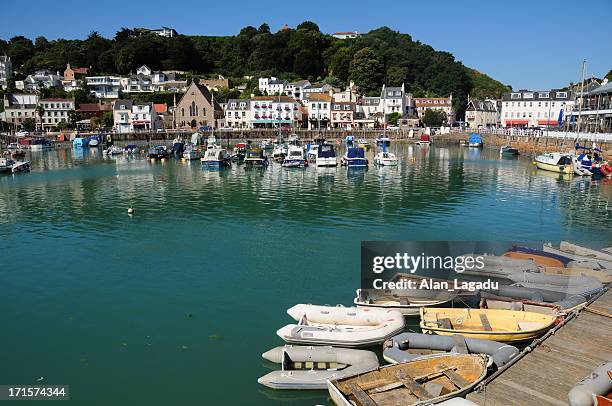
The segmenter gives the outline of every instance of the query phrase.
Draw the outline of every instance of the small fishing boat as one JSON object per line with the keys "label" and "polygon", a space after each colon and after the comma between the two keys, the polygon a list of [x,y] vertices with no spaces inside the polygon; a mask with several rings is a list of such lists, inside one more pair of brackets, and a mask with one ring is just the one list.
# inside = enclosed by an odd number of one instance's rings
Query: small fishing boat
{"label": "small fishing boat", "polygon": [[569,405],[572,406],[608,405],[612,402],[610,394],[612,393],[612,362],[608,362],[602,364],[596,368],[584,378],[580,381],[569,391],[568,395]]}
{"label": "small fishing boat", "polygon": [[124,154],[130,155],[134,155],[138,153],[139,151],[139,149],[137,145],[133,144],[127,144],[123,149]]}
{"label": "small fishing boat", "polygon": [[108,148],[103,150],[103,154],[106,155],[110,156],[115,155],[120,155],[124,153],[124,149],[120,147],[116,146],[113,145]]}
{"label": "small fishing boat", "polygon": [[572,162],[573,162],[573,155],[568,153],[554,152],[550,153],[546,153],[539,155],[535,157],[535,163],[537,168],[543,170],[559,173],[571,174],[574,173]]}
{"label": "small fishing boat", "polygon": [[317,162],[316,161],[318,153],[319,144],[307,144],[305,150],[306,148],[306,159],[311,163]]}
{"label": "small fishing boat", "polygon": [[287,146],[281,143],[277,144],[276,144],[273,150],[272,155],[272,159],[277,162],[282,162],[285,158],[287,155]]}
{"label": "small fishing boat", "polygon": [[510,342],[530,340],[539,337],[555,325],[556,316],[530,312],[492,309],[433,308],[421,308],[420,313],[421,318],[420,327],[424,333],[452,336],[458,334],[468,337],[504,342]]}
{"label": "small fishing boat", "polygon": [[559,249],[565,252],[570,254],[579,255],[584,257],[604,260],[608,261],[612,261],[612,252],[608,251],[602,250],[601,251],[585,247],[565,241],[561,241]]}
{"label": "small fishing boat", "polygon": [[347,378],[333,379],[328,381],[328,391],[334,403],[339,406],[390,406],[429,405],[462,395],[470,391],[486,377],[490,360],[488,356],[483,354],[438,354],[438,355],[412,361],[384,366],[371,371]]}
{"label": "small fishing boat", "polygon": [[268,166],[269,162],[262,149],[257,148],[254,148],[247,150],[246,155],[244,162],[247,168],[255,167],[264,168]]}
{"label": "small fishing boat", "polygon": [[261,148],[264,150],[269,150],[273,149],[274,145],[273,141],[270,139],[263,139],[261,142]]}
{"label": "small fishing boat", "polygon": [[287,168],[298,167],[303,167],[307,166],[307,162],[304,156],[304,151],[300,146],[294,145],[289,145],[287,155],[283,161],[282,166]]}
{"label": "small fishing boat", "polygon": [[454,353],[473,354],[488,354],[497,368],[502,367],[518,354],[519,350],[515,347],[510,345],[493,341],[474,338],[467,338],[460,335],[446,336],[405,332],[393,337],[385,342],[383,346],[383,358],[390,363],[401,363],[431,356],[432,351],[441,351]]}
{"label": "small fishing boat", "polygon": [[194,145],[192,144],[188,144],[185,149],[182,156],[184,160],[196,160],[201,158],[201,153],[199,149]]}
{"label": "small fishing boat", "polygon": [[12,173],[10,174],[21,172],[30,172],[30,161],[16,161],[11,158],[5,157],[0,157],[0,173]]}
{"label": "small fishing boat", "polygon": [[541,266],[560,267],[566,267],[571,261],[568,257],[546,252],[542,250],[533,249],[526,247],[514,246],[503,254],[503,256],[511,258],[532,260],[537,264]]}
{"label": "small fishing boat", "polygon": [[543,245],[543,250],[546,254],[569,259],[570,263],[566,264],[567,267],[589,267],[599,269],[612,269],[612,260],[599,258],[591,256],[585,256],[565,251],[554,247],[549,243]]}
{"label": "small fishing boat", "polygon": [[185,145],[184,141],[180,138],[176,137],[172,142],[171,153],[177,157],[181,157],[182,156],[184,151]]}
{"label": "small fishing boat", "polygon": [[577,276],[589,277],[594,278],[605,284],[612,283],[612,270],[600,269],[587,268],[573,267],[563,268],[565,267],[548,267],[544,266],[539,269],[540,273],[555,275],[562,275],[570,277],[572,276],[576,277]]}
{"label": "small fishing boat", "polygon": [[333,167],[337,166],[337,159],[335,150],[333,145],[325,143],[323,144],[319,144],[317,149],[316,162],[316,167]]}
{"label": "small fishing boat", "polygon": [[500,147],[500,155],[503,156],[516,156],[520,155],[519,149],[515,147],[513,147],[509,145],[504,145]]}
{"label": "small fishing boat", "polygon": [[90,137],[89,136],[88,147],[93,148],[97,148],[100,146],[101,138],[99,135],[94,135]]}
{"label": "small fishing boat", "polygon": [[220,168],[229,167],[231,164],[231,157],[227,150],[222,148],[214,147],[206,149],[205,155],[201,159],[202,166],[205,168]]}
{"label": "small fishing boat", "polygon": [[473,133],[471,134],[470,134],[468,139],[467,141],[467,145],[468,147],[477,148],[482,148],[483,146],[483,142],[482,138],[479,134]]}
{"label": "small fishing boat", "polygon": [[394,153],[383,151],[382,151],[378,153],[377,154],[374,159],[374,164],[380,166],[397,166],[398,164],[398,160]]}
{"label": "small fishing boat", "polygon": [[382,148],[383,147],[389,147],[391,142],[390,139],[387,135],[383,133],[384,134],[379,134],[379,135],[376,139],[377,146]]}
{"label": "small fishing boat", "polygon": [[428,146],[431,144],[431,140],[430,135],[426,134],[422,134],[419,140],[415,142],[416,145],[427,146]]}
{"label": "small fishing boat", "polygon": [[480,299],[479,308],[484,309],[495,309],[532,312],[546,314],[561,317],[572,311],[583,307],[587,305],[587,300],[583,297],[573,296],[565,300],[556,302],[543,302],[526,299],[518,299],[499,296],[486,292],[481,292]]}
{"label": "small fishing boat", "polygon": [[354,304],[362,308],[380,308],[400,311],[404,315],[409,316],[414,315],[418,315],[421,307],[428,306],[438,306],[450,302],[454,296],[449,294],[448,290],[439,291],[422,289],[404,290],[370,289],[357,289]]}
{"label": "small fishing boat", "polygon": [[379,366],[378,358],[374,352],[362,350],[339,348],[328,346],[298,346],[286,345],[274,348],[262,354],[263,358],[274,363],[281,364],[281,370],[271,372],[259,378],[258,383],[274,389],[326,389],[326,380],[345,378],[369,371]]}
{"label": "small fishing boat", "polygon": [[165,159],[169,157],[169,152],[167,147],[163,145],[159,145],[161,146],[155,146],[149,149],[146,157],[152,160],[159,159]]}
{"label": "small fishing boat", "polygon": [[365,156],[365,150],[361,148],[355,147],[347,147],[347,150],[345,154],[341,159],[341,166],[345,166],[349,168],[358,167],[368,167],[368,160]]}
{"label": "small fishing boat", "polygon": [[357,146],[366,150],[366,151],[370,149],[370,145],[368,141],[364,138],[361,138],[357,140]]}
{"label": "small fishing boat", "polygon": [[386,339],[402,331],[404,327],[404,319],[402,314],[395,310],[335,306],[323,306],[304,304],[298,304],[286,311],[298,324],[290,324],[278,330],[277,334],[288,343],[326,345],[337,345],[343,347],[363,347],[381,343]]}

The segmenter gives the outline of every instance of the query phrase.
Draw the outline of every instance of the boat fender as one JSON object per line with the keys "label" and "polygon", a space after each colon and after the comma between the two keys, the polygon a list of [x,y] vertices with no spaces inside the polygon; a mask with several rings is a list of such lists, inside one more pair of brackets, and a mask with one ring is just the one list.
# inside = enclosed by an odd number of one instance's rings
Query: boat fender
{"label": "boat fender", "polygon": [[568,398],[570,406],[589,406],[594,404],[593,398],[597,395],[604,395],[612,391],[612,380],[608,375],[608,371],[612,370],[612,361],[601,365],[592,371],[589,375],[584,378],[573,387],[568,394]]}
{"label": "boat fender", "polygon": [[134,212],[134,210],[131,206],[130,209],[129,207],[127,211],[128,213],[129,214],[133,214]]}

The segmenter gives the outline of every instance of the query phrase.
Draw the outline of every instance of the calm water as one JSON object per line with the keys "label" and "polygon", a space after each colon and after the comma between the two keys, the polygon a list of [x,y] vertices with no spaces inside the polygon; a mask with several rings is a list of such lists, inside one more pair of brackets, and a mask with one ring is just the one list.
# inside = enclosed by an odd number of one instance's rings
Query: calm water
{"label": "calm water", "polygon": [[[105,158],[98,153],[65,150],[32,154],[32,173],[0,177],[0,244],[1,251],[0,340],[0,384],[33,384],[42,376],[47,384],[70,384],[74,403],[92,405],[146,405],[277,404],[307,405],[328,403],[327,392],[282,392],[263,389],[255,380],[275,366],[261,360],[260,353],[282,343],[274,331],[291,320],[284,311],[297,302],[350,305],[359,279],[359,245],[361,240],[449,239],[462,240],[612,240],[612,185],[607,181],[565,178],[534,170],[529,157],[500,160],[496,150],[398,145],[392,147],[401,159],[401,167],[352,172],[341,169],[283,169],[276,163],[264,171],[245,171],[241,166],[218,172],[204,172],[198,162],[151,163],[143,159]],[[137,212],[132,218],[125,213],[131,205]]]}

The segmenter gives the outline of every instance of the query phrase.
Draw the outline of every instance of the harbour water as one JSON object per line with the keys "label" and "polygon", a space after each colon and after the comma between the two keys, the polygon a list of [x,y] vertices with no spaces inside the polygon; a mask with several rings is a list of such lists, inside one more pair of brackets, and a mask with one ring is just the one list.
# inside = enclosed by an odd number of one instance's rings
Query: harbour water
{"label": "harbour water", "polygon": [[[567,240],[600,242],[612,240],[612,185],[609,180],[590,180],[537,171],[528,156],[501,160],[497,150],[455,147],[421,147],[398,143],[390,148],[400,159],[400,167],[349,171],[343,168],[286,169],[273,162],[267,170],[246,170],[240,166],[216,172],[203,171],[199,161],[152,163],[142,158],[106,158],[98,151],[61,150],[30,154],[32,173],[0,177],[0,203],[1,293],[0,380],[1,384],[68,384],[75,404],[100,405],[329,404],[326,391],[286,392],[263,389],[255,380],[277,366],[261,360],[261,353],[282,343],[274,332],[291,321],[285,310],[296,303],[351,304],[359,279],[359,249],[361,240]],[[133,216],[126,215],[128,206],[136,209]]]}

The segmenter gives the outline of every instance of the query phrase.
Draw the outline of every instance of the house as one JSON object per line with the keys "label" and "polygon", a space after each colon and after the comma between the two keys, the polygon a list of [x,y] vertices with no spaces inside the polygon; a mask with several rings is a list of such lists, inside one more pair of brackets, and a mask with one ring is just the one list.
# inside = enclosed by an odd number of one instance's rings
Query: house
{"label": "house", "polygon": [[100,99],[117,99],[122,88],[121,82],[122,78],[118,76],[87,76],[85,79],[91,94]]}
{"label": "house", "polygon": [[380,100],[381,104],[380,111],[387,116],[394,113],[398,113],[400,117],[405,113],[405,88],[403,83],[401,87],[386,87],[386,85],[383,85],[381,93]]}
{"label": "house", "polygon": [[43,88],[58,87],[63,78],[59,75],[59,71],[54,73],[47,69],[42,69],[37,71],[33,74],[27,76],[25,80],[16,82],[16,88],[20,90],[27,91],[39,91]]}
{"label": "house", "polygon": [[229,80],[220,75],[216,78],[208,79],[201,79],[198,83],[205,85],[208,89],[217,91],[222,88],[229,88]]}
{"label": "house", "polygon": [[361,34],[355,31],[351,32],[336,32],[331,35],[334,37],[340,39],[345,39],[356,38],[360,36],[361,36]]}
{"label": "house", "polygon": [[167,27],[162,26],[161,28],[157,29],[143,29],[156,34],[163,37],[169,38],[173,38],[179,35],[177,31],[175,29]]}
{"label": "house", "polygon": [[354,124],[356,109],[356,102],[352,101],[332,101],[331,114],[331,127],[351,130]]}
{"label": "house", "polygon": [[495,100],[484,100],[470,99],[468,96],[468,102],[465,114],[466,127],[468,128],[493,127],[497,125],[497,104]]}
{"label": "house", "polygon": [[124,133],[131,132],[131,127],[130,125],[131,121],[130,117],[132,112],[132,100],[124,100],[120,99],[113,102],[113,116],[114,128],[117,133]]}
{"label": "house", "polygon": [[332,95],[329,93],[305,93],[304,96],[303,102],[308,112],[308,129],[318,129],[330,127],[331,115]]}
{"label": "house", "polygon": [[280,80],[274,77],[269,78],[259,78],[258,86],[261,93],[267,95],[285,94],[285,88],[288,83],[286,80]]}
{"label": "house", "polygon": [[38,95],[34,94],[14,94],[6,93],[4,96],[4,121],[5,121],[14,128],[20,128],[25,120],[29,118],[36,120],[37,116],[36,108],[38,103]]}
{"label": "house", "polygon": [[382,116],[382,112],[381,101],[380,97],[368,97],[366,96],[361,98],[361,102],[357,105],[358,112],[363,113],[364,118],[369,119],[371,116],[378,115]]}
{"label": "house", "polygon": [[329,93],[329,92],[334,90],[332,86],[328,84],[317,83],[313,84],[309,84],[303,88],[304,98],[306,93]]}
{"label": "house", "polygon": [[251,119],[250,110],[250,100],[240,99],[229,99],[225,104],[224,108],[225,114],[225,123],[227,127],[236,128],[248,128],[250,124]]}
{"label": "house", "polygon": [[357,86],[351,81],[344,91],[334,92],[333,95],[333,102],[357,102],[359,95]]}
{"label": "house", "polygon": [[294,82],[288,83],[285,87],[284,92],[286,96],[292,97],[298,100],[302,100],[304,93],[303,91],[305,87],[312,85],[308,80],[301,80]]}
{"label": "house", "polygon": [[161,119],[162,128],[166,129],[170,129],[174,127],[174,117],[167,104],[165,103],[155,103],[154,108],[156,113]]}
{"label": "house", "polygon": [[452,105],[452,94],[447,98],[414,98],[414,104],[416,113],[421,121],[424,115],[427,110],[442,111],[446,114],[446,123],[449,124],[453,123],[455,118],[454,115],[454,111]]}
{"label": "house", "polygon": [[558,120],[561,110],[565,110],[573,103],[571,91],[552,89],[539,91],[523,90],[502,93],[502,100],[501,123],[502,127],[516,127],[521,128],[542,126],[559,125]]}
{"label": "house", "polygon": [[215,100],[213,95],[206,86],[199,84],[193,81],[181,98],[175,109],[175,119],[177,127],[186,128],[198,128],[204,126],[218,128],[223,126],[224,113],[222,108],[219,103]]}
{"label": "house", "polygon": [[153,90],[152,81],[151,77],[143,74],[138,74],[134,75],[131,75],[127,77],[122,77],[120,81],[121,87],[122,92],[127,93],[133,93],[152,92]]}
{"label": "house", "polygon": [[75,67],[74,68],[68,63],[66,68],[64,72],[64,81],[66,82],[70,82],[78,80],[82,80],[88,74],[89,68]]}
{"label": "house", "polygon": [[280,126],[287,126],[298,127],[302,120],[302,105],[294,98],[287,96],[259,96],[250,99],[250,105],[249,109],[251,113],[251,128],[276,128]]}
{"label": "house", "polygon": [[143,65],[136,70],[136,75],[151,76],[152,72],[152,71],[148,66],[144,65]]}
{"label": "house", "polygon": [[154,103],[149,102],[143,103],[132,103],[132,108],[130,116],[130,130],[134,132],[141,131],[148,131],[160,129],[162,128],[162,118],[157,113],[154,107]]}
{"label": "house", "polygon": [[42,109],[42,116],[39,117],[39,122],[43,131],[49,131],[57,127],[60,122],[68,123],[70,119],[70,112],[75,110],[75,99],[52,98],[39,100],[38,106]]}
{"label": "house", "polygon": [[12,78],[12,65],[11,58],[6,55],[0,55],[0,88],[6,89],[8,85],[8,80]]}
{"label": "house", "polygon": [[581,131],[590,132],[612,132],[612,83],[605,78],[600,85],[592,88],[588,92],[584,91],[582,98],[584,102],[580,103],[580,97],[571,108],[571,102],[565,102],[564,116],[572,123],[574,128],[577,128],[577,124],[580,120],[581,127]]}
{"label": "house", "polygon": [[80,119],[90,119],[94,117],[102,117],[105,112],[112,111],[112,104],[109,102],[101,102],[96,103],[79,103],[76,111]]}

